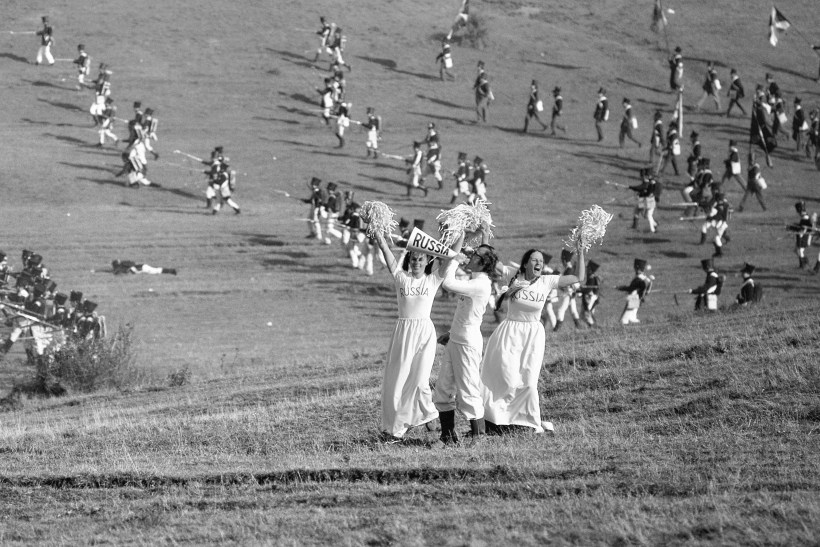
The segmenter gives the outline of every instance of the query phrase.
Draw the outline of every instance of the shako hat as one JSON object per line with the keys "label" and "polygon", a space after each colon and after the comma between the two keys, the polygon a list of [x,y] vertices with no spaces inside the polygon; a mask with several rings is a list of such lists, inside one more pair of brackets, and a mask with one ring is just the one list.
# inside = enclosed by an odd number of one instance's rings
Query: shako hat
{"label": "shako hat", "polygon": [[587,274],[593,274],[599,269],[600,265],[596,262],[592,260],[590,260],[587,265]]}
{"label": "shako hat", "polygon": [[701,260],[701,265],[704,270],[713,269],[713,260],[710,258],[705,259]]}
{"label": "shako hat", "polygon": [[744,274],[752,275],[753,274],[755,270],[755,266],[748,263],[745,263],[741,271]]}
{"label": "shako hat", "polygon": [[642,259],[637,259],[637,257],[634,261],[633,265],[634,269],[642,271],[646,269],[647,265],[647,261]]}

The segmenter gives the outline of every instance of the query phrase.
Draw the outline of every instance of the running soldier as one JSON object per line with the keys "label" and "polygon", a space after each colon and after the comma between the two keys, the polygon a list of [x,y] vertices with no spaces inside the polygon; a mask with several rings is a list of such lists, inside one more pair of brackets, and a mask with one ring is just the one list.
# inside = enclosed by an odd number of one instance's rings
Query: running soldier
{"label": "running soldier", "polygon": [[[580,327],[580,318],[577,308],[576,297],[577,295],[575,286],[571,285],[558,289],[558,306],[556,312],[556,320],[553,328],[553,332],[558,331],[563,323],[567,309],[569,309],[576,328]],[[574,262],[575,253],[568,249],[562,249],[561,254],[561,260],[560,275],[576,275],[576,266]]]}
{"label": "running soldier", "polygon": [[302,201],[310,205],[310,211],[308,217],[308,221],[310,230],[310,234],[305,237],[322,240],[321,218],[326,216],[324,205],[327,201],[327,194],[321,187],[321,179],[314,177],[310,180],[311,195]]}
{"label": "running soldier", "polygon": [[[232,195],[236,185],[236,170],[229,170],[229,158],[224,157],[220,163],[219,170],[216,176],[209,187],[213,194],[207,196],[214,201],[212,213],[215,216],[220,210],[223,202],[227,203],[234,211],[237,216],[241,213],[240,206],[233,200]],[[215,199],[217,189],[219,193],[219,199]]]}
{"label": "running soldier", "polygon": [[428,148],[426,156],[426,169],[428,173],[433,175],[438,184],[438,189],[443,189],[443,179],[441,173],[441,149],[439,140],[439,136],[435,129],[435,124],[431,121],[428,126],[428,134],[425,139]]}
{"label": "running soldier", "polygon": [[332,56],[332,52],[328,47],[329,40],[331,36],[332,29],[332,25],[327,23],[324,16],[320,16],[320,20],[321,28],[316,33],[320,38],[320,45],[315,55],[314,62],[318,62],[323,52],[326,52]]}
{"label": "running soldier", "polygon": [[695,311],[706,310],[715,312],[718,308],[718,297],[721,291],[722,283],[720,276],[715,271],[712,259],[705,259],[701,261],[702,268],[706,274],[706,279],[704,284],[694,289],[690,289],[689,293],[697,296],[695,303]]}
{"label": "running soldier", "polygon": [[465,201],[469,199],[471,194],[469,185],[469,181],[471,177],[471,168],[470,163],[467,159],[467,155],[463,152],[459,152],[457,157],[458,165],[457,170],[452,173],[455,179],[456,185],[450,203],[455,203],[457,199],[462,196]]}
{"label": "running soldier", "polygon": [[733,68],[730,73],[732,80],[727,91],[727,96],[730,100],[728,108],[727,107],[726,117],[730,117],[733,106],[737,106],[745,116],[746,112],[739,100],[745,97],[745,91],[737,71]]}
{"label": "running soldier", "polygon": [[336,228],[336,224],[342,211],[344,203],[343,196],[338,192],[336,183],[332,182],[328,182],[327,187],[327,197],[324,206],[327,216],[327,228],[326,232],[327,236],[323,239],[325,244],[330,245],[332,242],[329,235],[341,240],[344,235]]}
{"label": "running soldier", "polygon": [[808,266],[809,260],[806,254],[806,249],[811,246],[813,236],[815,228],[814,224],[808,214],[805,202],[799,201],[795,203],[795,208],[800,218],[796,226],[796,253],[799,259],[799,268],[804,269]]}
{"label": "running soldier", "polygon": [[324,81],[325,87],[322,89],[316,88],[316,90],[321,96],[320,105],[322,108],[322,117],[325,125],[330,125],[331,111],[334,105],[333,94],[333,88],[331,84],[331,78],[325,78]]}
{"label": "running soldier", "polygon": [[144,114],[142,110],[142,106],[140,101],[136,101],[133,103],[134,117],[128,122],[129,136],[125,146],[131,146],[142,136],[142,121]]}
{"label": "running soldier", "polygon": [[654,115],[653,129],[650,144],[649,161],[656,173],[659,169],[659,163],[660,163],[665,145],[665,134],[661,111],[656,111]]}
{"label": "running soldier", "polygon": [[53,34],[53,27],[50,25],[48,16],[43,16],[41,19],[44,27],[35,34],[40,37],[40,41],[41,43],[37,54],[35,64],[40,65],[43,61],[44,57],[50,66],[54,65],[55,61],[51,53],[51,47],[54,43]]}
{"label": "running soldier", "polygon": [[461,6],[452,26],[447,36],[448,41],[452,39],[452,34],[462,26],[466,27],[468,22],[469,16],[469,0],[462,0]]}
{"label": "running soldier", "polygon": [[371,152],[374,159],[378,159],[378,141],[380,140],[381,122],[381,117],[376,115],[373,107],[367,107],[367,122],[361,125],[367,130],[367,142],[366,140],[367,157],[371,158]]}
{"label": "running soldier", "polygon": [[707,98],[711,98],[715,103],[717,112],[721,110],[721,105],[719,95],[721,85],[714,67],[714,63],[710,61],[707,67],[707,74],[702,87],[704,93],[698,102],[697,101],[696,111],[699,112]]}
{"label": "running soldier", "polygon": [[345,130],[350,125],[349,111],[352,106],[352,103],[346,103],[342,102],[339,106],[337,114],[337,124],[336,135],[339,140],[338,148],[343,148],[345,143],[344,136]]}
{"label": "running soldier", "polygon": [[426,198],[428,194],[428,189],[424,184],[424,179],[422,173],[422,163],[424,156],[420,142],[414,141],[413,144],[413,157],[405,160],[408,165],[407,171],[408,175],[407,196],[410,197],[413,189],[418,188],[422,190]]}
{"label": "running soldier", "polygon": [[448,40],[444,40],[442,43],[442,51],[437,56],[435,60],[439,64],[440,78],[443,82],[445,79],[445,75],[452,81],[456,80],[456,75],[449,71],[453,67],[453,63],[451,53],[451,47]]}
{"label": "running soldier", "polygon": [[101,123],[100,116],[105,107],[105,101],[111,94],[111,85],[110,78],[111,72],[107,68],[105,64],[100,64],[100,73],[95,83],[95,101],[92,105],[89,110],[94,121],[95,126]]}
{"label": "running soldier", "polygon": [[725,170],[721,180],[721,184],[730,179],[735,180],[745,192],[746,188],[746,183],[741,176],[741,167],[737,145],[737,141],[733,139],[729,141],[729,154],[727,158],[724,162]]}
{"label": "running soldier", "polygon": [[83,44],[78,44],[78,58],[72,62],[77,66],[78,72],[78,84],[77,89],[79,90],[87,87],[84,78],[90,75],[90,56],[85,52]]}
{"label": "running soldier", "polygon": [[633,142],[637,144],[640,149],[643,145],[632,136],[632,129],[637,129],[637,121],[632,112],[632,108],[630,100],[624,97],[623,101],[624,113],[620,127],[619,138],[619,145],[622,149],[624,146],[625,139],[628,138]]}
{"label": "running soldier", "polygon": [[144,142],[147,150],[151,152],[155,160],[159,159],[159,154],[155,151],[151,145],[152,140],[157,141],[156,131],[158,126],[158,121],[154,116],[154,112],[152,108],[147,108],[142,119],[141,127],[145,137]]}
{"label": "running soldier", "polygon": [[550,136],[556,136],[556,129],[560,130],[564,133],[566,133],[566,127],[558,124],[558,118],[561,117],[563,109],[563,99],[561,95],[561,88],[556,86],[553,91],[554,101],[552,111],[550,127],[551,131]]}
{"label": "running soldier", "polygon": [[799,152],[805,145],[805,136],[809,127],[805,117],[805,113],[802,109],[802,101],[800,97],[795,97],[794,102],[794,111],[792,121],[792,137],[795,142],[796,147],[795,150]]}
{"label": "running soldier", "polygon": [[810,113],[810,119],[806,145],[805,146],[806,157],[812,158],[812,146],[814,149],[814,153],[815,163],[817,163],[817,158],[820,157],[820,111],[813,109]]}
{"label": "running soldier", "polygon": [[749,155],[748,178],[744,194],[738,207],[738,212],[742,212],[747,198],[751,195],[755,196],[760,204],[763,211],[767,210],[762,195],[762,191],[766,189],[767,185],[761,174],[761,167],[755,160],[755,155],[752,151]]}
{"label": "running soldier", "polygon": [[640,170],[641,184],[628,187],[637,193],[638,200],[633,213],[633,220],[632,229],[637,230],[639,219],[642,215],[647,219],[651,233],[656,233],[658,224],[653,217],[656,206],[656,198],[657,182],[652,175],[649,168],[644,168]]}
{"label": "running soldier", "polygon": [[598,98],[594,113],[595,126],[598,138],[597,137],[598,142],[602,141],[604,137],[601,124],[609,119],[609,114],[608,101],[605,95],[606,93],[605,88],[601,87],[598,92]]}
{"label": "running soldier", "polygon": [[594,314],[600,298],[600,292],[601,280],[597,273],[600,265],[591,259],[587,265],[586,271],[587,275],[585,285],[581,287],[582,319],[591,327],[596,324]]}
{"label": "running soldier", "polygon": [[694,181],[697,171],[699,163],[702,157],[701,145],[699,139],[699,133],[693,130],[690,135],[690,142],[693,149],[687,159],[688,173],[691,181]]}
{"label": "running soldier", "polygon": [[705,244],[709,228],[714,228],[716,233],[714,243],[715,250],[712,257],[719,257],[723,256],[722,247],[724,234],[728,228],[728,223],[730,216],[731,206],[723,193],[719,192],[715,194],[714,199],[707,213],[707,217],[701,229],[701,236],[700,245]]}
{"label": "running soldier", "polygon": [[333,39],[331,47],[332,55],[333,59],[332,63],[347,67],[348,71],[352,71],[352,67],[343,60],[342,54],[344,50],[346,39],[342,34],[342,29],[337,26],[333,35]]}
{"label": "running soldier", "polygon": [[118,144],[119,140],[117,136],[112,132],[113,128],[113,124],[117,108],[113,104],[113,100],[111,97],[107,97],[105,101],[105,107],[99,117],[100,121],[100,127],[98,131],[99,135],[99,143],[95,146],[99,147],[103,147],[105,143],[105,138],[106,136],[114,141],[115,146]]}
{"label": "running soldier", "polygon": [[678,125],[677,120],[670,120],[666,136],[666,146],[663,153],[662,159],[657,169],[657,173],[661,174],[665,171],[666,165],[671,162],[675,175],[679,177],[679,171],[676,158],[681,154],[681,149],[678,131]]}
{"label": "running soldier", "polygon": [[533,118],[542,126],[542,131],[546,131],[547,125],[542,122],[539,116],[539,112],[543,111],[543,103],[538,96],[538,85],[536,80],[532,80],[531,85],[530,92],[524,124],[523,132],[526,133],[527,131],[530,119]]}
{"label": "running soldier", "polygon": [[627,293],[626,300],[626,304],[621,316],[620,321],[622,325],[640,323],[637,314],[641,304],[649,293],[650,293],[653,279],[646,274],[649,268],[647,261],[640,259],[635,259],[633,266],[635,276],[629,285],[617,286],[616,289]]}

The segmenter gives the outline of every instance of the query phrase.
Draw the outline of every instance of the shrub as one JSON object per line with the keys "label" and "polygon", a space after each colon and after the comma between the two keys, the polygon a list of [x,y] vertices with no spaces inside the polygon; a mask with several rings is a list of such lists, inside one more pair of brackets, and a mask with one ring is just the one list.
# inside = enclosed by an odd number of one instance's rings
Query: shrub
{"label": "shrub", "polygon": [[168,374],[167,379],[170,387],[180,387],[186,385],[190,381],[192,374],[188,365],[187,364],[182,367]]}

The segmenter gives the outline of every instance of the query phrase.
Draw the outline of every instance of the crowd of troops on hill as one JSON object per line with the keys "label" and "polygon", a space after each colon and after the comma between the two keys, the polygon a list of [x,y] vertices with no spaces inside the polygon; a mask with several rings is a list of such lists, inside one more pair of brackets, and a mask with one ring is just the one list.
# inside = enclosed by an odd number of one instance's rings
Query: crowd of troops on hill
{"label": "crowd of troops on hill", "polygon": [[[764,195],[767,185],[754,146],[760,147],[770,168],[778,137],[794,140],[796,151],[820,164],[820,110],[813,108],[806,117],[799,97],[794,97],[790,133],[787,103],[772,75],[767,73],[764,84],[756,85],[751,110],[750,143],[744,180],[738,141],[730,139],[720,180],[713,174],[711,158],[703,150],[697,130],[689,134],[689,155],[685,158],[688,181],[681,191],[683,218],[687,220],[700,220],[700,244],[713,243],[713,259],[724,256],[724,245],[730,241],[729,225],[734,208],[727,198],[726,182],[736,182],[744,193],[736,211],[742,212],[750,195],[766,210]],[[407,197],[417,188],[425,197],[430,193],[424,177],[430,175],[443,190],[441,137],[432,121],[425,137],[412,143],[412,153],[405,156],[384,153],[379,149],[385,122],[372,106],[367,107],[365,121],[351,119],[352,104],[346,96],[345,67],[349,73],[353,69],[343,58],[346,40],[341,28],[322,17],[315,62],[328,55],[330,72],[319,92],[322,118],[327,125],[334,125],[339,148],[346,146],[345,133],[352,122],[366,130],[366,157],[397,159],[407,164]],[[314,177],[310,184],[309,236],[330,245],[335,238],[344,246],[352,265],[372,275],[376,244],[364,237],[364,226],[352,191],[341,192],[332,181],[323,190],[320,180]],[[682,153],[677,106],[667,125],[660,110],[654,113],[647,166],[638,172],[638,184],[627,187],[637,194],[632,226],[636,230],[644,217],[652,234],[660,229],[655,213],[663,188],[661,179],[670,163],[676,177],[682,173],[678,158]],[[157,121],[151,109],[142,110],[139,102],[134,104],[134,117],[127,122],[129,132],[121,175],[128,174],[128,185],[148,185],[146,152],[159,156],[150,145],[156,138]],[[100,134],[100,147],[107,138],[119,143],[112,131],[116,110],[111,97],[111,71],[101,63],[98,77],[89,84],[90,58],[80,44],[77,64],[79,88],[95,88],[96,99],[90,110]],[[486,200],[488,167],[479,155],[471,161],[466,153],[458,152],[451,203]],[[219,146],[206,161],[209,180],[206,205],[216,213],[224,201],[239,214],[240,208],[231,197],[236,178]],[[541,117],[545,107],[539,96],[539,82],[532,80],[522,132],[528,132],[531,123],[536,123],[551,136],[568,133],[566,125],[561,122],[565,107],[560,87],[555,85],[549,125]],[[451,44],[454,35],[470,21],[470,0],[463,0],[436,59],[441,80],[456,80]],[[648,266],[636,259],[633,283],[619,288],[629,293],[622,324],[636,321],[637,305],[651,290],[651,280],[643,269]],[[585,322],[592,325],[598,287],[585,287],[549,316],[554,329],[559,327],[568,308],[577,324],[580,318],[574,296],[581,296]],[[485,63],[479,61],[473,85],[477,122],[485,122],[493,96]],[[720,112],[722,84],[714,62],[708,62],[701,95],[693,110],[700,111],[709,99]],[[628,97],[623,97],[618,139],[620,148],[631,142],[642,148],[642,143],[633,135],[639,124]],[[729,102],[725,114],[729,118],[735,108],[747,116],[742,100],[747,94],[736,68],[731,68],[726,93]],[[788,228],[798,232],[797,252],[801,269],[808,266],[806,251],[817,228],[811,217],[806,224],[801,216],[800,222]],[[599,88],[593,118],[598,141],[605,140],[605,128],[611,116],[606,88]],[[684,60],[680,46],[669,59],[671,91],[678,93],[682,103]],[[52,64],[53,28],[44,17],[37,63],[44,58]],[[708,298],[695,307],[711,309]],[[590,269],[593,278],[598,266],[593,263]],[[811,272],[820,271],[820,260]],[[711,286],[709,294],[721,291]]]}
{"label": "crowd of troops on hill", "polygon": [[9,351],[15,342],[24,340],[27,357],[32,360],[52,356],[67,343],[104,338],[106,334],[105,317],[97,313],[97,303],[83,298],[82,292],[72,290],[68,295],[57,291],[57,286],[44,264],[42,255],[26,250],[22,250],[22,267],[18,272],[10,265],[6,253],[0,251],[0,312],[3,316],[4,326],[11,329],[7,337],[0,342],[0,361]]}

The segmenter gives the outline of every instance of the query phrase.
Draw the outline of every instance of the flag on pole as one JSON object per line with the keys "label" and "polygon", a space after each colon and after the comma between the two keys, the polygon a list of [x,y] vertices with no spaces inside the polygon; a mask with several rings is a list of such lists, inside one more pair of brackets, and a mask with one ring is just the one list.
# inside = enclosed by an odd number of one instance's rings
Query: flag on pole
{"label": "flag on pole", "polygon": [[655,3],[653,11],[652,22],[651,29],[655,32],[659,32],[665,28],[667,24],[667,21],[661,5],[661,0],[655,0]]}
{"label": "flag on pole", "polygon": [[778,38],[777,34],[779,30],[784,32],[791,27],[791,23],[788,20],[776,7],[772,6],[769,24],[770,27],[769,40],[772,46],[776,46],[778,42]]}

